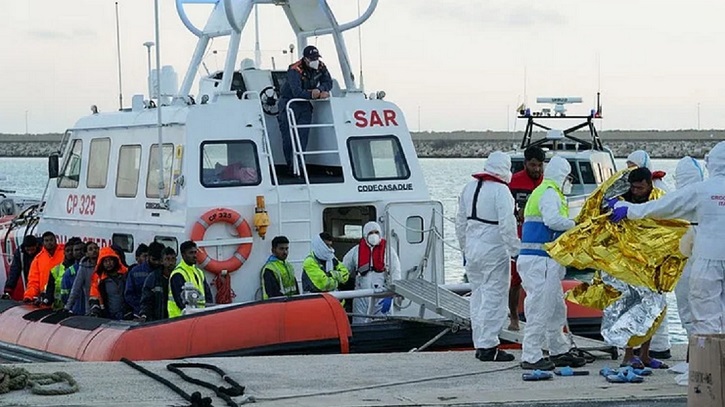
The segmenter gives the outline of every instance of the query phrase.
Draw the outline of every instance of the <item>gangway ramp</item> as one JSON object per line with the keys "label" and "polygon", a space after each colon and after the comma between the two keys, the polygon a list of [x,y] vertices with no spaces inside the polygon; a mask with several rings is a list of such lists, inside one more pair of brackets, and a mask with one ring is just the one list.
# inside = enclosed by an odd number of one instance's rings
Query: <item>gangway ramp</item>
{"label": "gangway ramp", "polygon": [[[456,325],[462,328],[470,329],[470,302],[467,298],[427,280],[420,278],[405,280],[397,280],[393,281],[391,289],[395,294],[402,296],[421,306],[421,314],[427,309],[449,319]],[[618,359],[618,349],[602,341],[566,333],[573,345],[580,350],[589,352],[593,351],[605,353],[613,359]],[[526,323],[520,321],[520,331],[515,331],[503,329],[499,336],[501,340],[513,343],[523,344],[523,335]]]}

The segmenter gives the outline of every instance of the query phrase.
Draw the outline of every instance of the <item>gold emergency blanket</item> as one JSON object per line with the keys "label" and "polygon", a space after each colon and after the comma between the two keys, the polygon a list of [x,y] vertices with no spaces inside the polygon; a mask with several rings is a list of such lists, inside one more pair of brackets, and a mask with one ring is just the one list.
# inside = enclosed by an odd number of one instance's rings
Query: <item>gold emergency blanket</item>
{"label": "gold emergency blanket", "polygon": [[[560,236],[556,241],[549,243],[545,247],[550,256],[561,264],[579,269],[592,269],[603,270],[612,276],[632,285],[645,287],[658,292],[669,292],[674,289],[687,259],[679,250],[679,240],[686,232],[689,226],[688,222],[677,220],[660,220],[650,219],[632,220],[626,219],[618,223],[611,222],[608,218],[608,209],[602,214],[603,200],[627,191],[607,192],[622,185],[622,178],[626,183],[626,177],[630,170],[626,169],[614,174],[590,195],[576,219],[577,226]],[[659,198],[665,193],[655,188],[650,196],[650,200]]]}
{"label": "gold emergency blanket", "polygon": [[[679,242],[689,226],[687,222],[675,220],[656,220],[652,219],[632,220],[626,219],[618,223],[611,222],[605,200],[625,193],[629,188],[627,176],[631,170],[625,169],[612,176],[590,195],[576,219],[577,226],[544,247],[551,257],[563,265],[577,268],[602,270],[606,273],[597,272],[591,283],[583,283],[566,293],[566,299],[571,302],[604,311],[602,334],[608,343],[618,346],[638,346],[650,338],[659,326],[666,314],[666,300],[662,293],[673,290],[681,274],[687,259],[679,251]],[[650,200],[660,198],[665,192],[655,188],[650,196]]]}

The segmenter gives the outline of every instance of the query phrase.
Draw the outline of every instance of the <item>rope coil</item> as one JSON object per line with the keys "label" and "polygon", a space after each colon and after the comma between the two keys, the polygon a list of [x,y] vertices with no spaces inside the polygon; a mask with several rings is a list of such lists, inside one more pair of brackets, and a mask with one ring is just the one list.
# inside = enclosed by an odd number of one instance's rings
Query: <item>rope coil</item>
{"label": "rope coil", "polygon": [[[42,395],[68,395],[79,391],[78,385],[74,378],[69,374],[61,371],[48,374],[42,373],[30,373],[26,369],[18,367],[0,366],[0,395],[15,390],[23,390],[28,386],[33,394]],[[59,383],[67,383],[67,386],[53,386]]]}

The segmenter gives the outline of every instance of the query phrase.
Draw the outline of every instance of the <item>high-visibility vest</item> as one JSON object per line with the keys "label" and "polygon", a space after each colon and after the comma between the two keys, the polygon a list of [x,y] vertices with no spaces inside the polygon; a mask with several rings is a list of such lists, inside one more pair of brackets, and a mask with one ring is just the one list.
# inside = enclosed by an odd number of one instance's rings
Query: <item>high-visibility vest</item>
{"label": "high-visibility vest", "polygon": [[262,270],[261,285],[262,283],[262,295],[264,300],[270,298],[268,297],[264,281],[264,273],[267,269],[272,271],[275,275],[280,287],[280,291],[286,296],[289,297],[293,295],[299,294],[293,266],[288,262],[277,259],[268,261],[264,266]]}
{"label": "high-visibility vest", "polygon": [[[61,298],[61,289],[62,279],[66,269],[62,262],[56,266],[51,269],[50,276],[54,281],[55,285],[54,290],[54,301],[51,307],[55,310],[59,310],[62,309],[64,305]],[[47,281],[45,286],[43,291],[47,291]]]}
{"label": "high-visibility vest", "polygon": [[[172,272],[169,277],[169,285],[175,274],[181,274],[186,282],[191,282],[194,286],[201,294],[197,304],[197,308],[205,308],[205,299],[204,276],[203,272],[194,265],[188,265],[182,260]],[[167,302],[167,307],[169,318],[174,318],[182,315],[182,309],[178,307],[173,297],[171,286],[169,286],[169,290]]]}
{"label": "high-visibility vest", "polygon": [[555,190],[559,196],[561,203],[559,209],[560,215],[568,218],[569,212],[568,204],[565,197],[558,186],[553,180],[545,179],[532,193],[527,202],[524,212],[524,222],[522,228],[521,248],[520,255],[531,255],[549,257],[548,253],[544,249],[544,244],[555,240],[562,232],[555,231],[547,227],[544,223],[539,207],[539,203],[545,191],[550,188]]}

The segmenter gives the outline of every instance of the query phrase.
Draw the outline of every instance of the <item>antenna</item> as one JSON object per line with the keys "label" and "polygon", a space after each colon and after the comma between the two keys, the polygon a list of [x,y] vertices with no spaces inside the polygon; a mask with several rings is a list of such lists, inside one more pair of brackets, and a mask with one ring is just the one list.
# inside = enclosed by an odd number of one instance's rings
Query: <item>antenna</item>
{"label": "antenna", "polygon": [[115,2],[115,10],[116,26],[117,48],[118,70],[118,76],[119,98],[119,110],[123,109],[122,83],[122,77],[121,54],[120,35],[119,12],[118,2]]}
{"label": "antenna", "polygon": [[157,107],[157,126],[158,148],[158,173],[159,177],[158,188],[160,204],[162,208],[168,208],[166,201],[164,179],[164,167],[163,152],[164,148],[163,141],[162,104],[161,89],[161,73],[160,50],[160,45],[159,0],[154,0],[155,37],[156,47],[156,53],[155,57],[156,61],[156,91],[158,100]]}
{"label": "antenna", "polygon": [[260,69],[261,65],[261,55],[260,44],[259,37],[260,39],[259,26],[259,22],[258,5],[256,4],[254,5],[255,27],[255,64],[257,69]]}
{"label": "antenna", "polygon": [[[363,66],[363,54],[362,50],[361,27],[361,23],[358,27],[358,45],[359,49],[360,71],[360,81],[359,86],[361,91],[364,93],[364,89]],[[360,18],[361,14],[360,4],[360,0],[357,0],[357,8],[358,18]]]}

